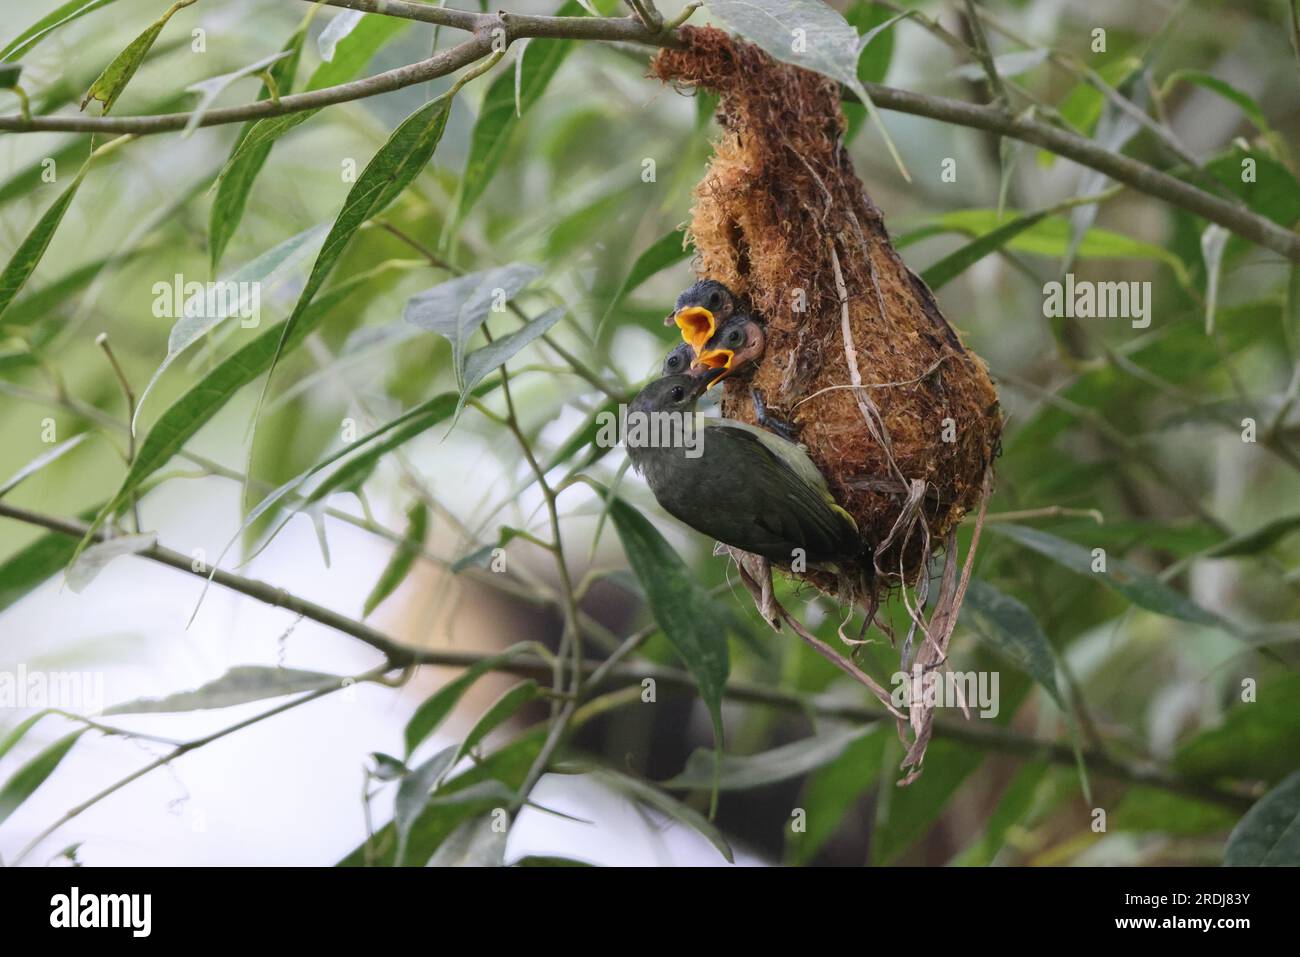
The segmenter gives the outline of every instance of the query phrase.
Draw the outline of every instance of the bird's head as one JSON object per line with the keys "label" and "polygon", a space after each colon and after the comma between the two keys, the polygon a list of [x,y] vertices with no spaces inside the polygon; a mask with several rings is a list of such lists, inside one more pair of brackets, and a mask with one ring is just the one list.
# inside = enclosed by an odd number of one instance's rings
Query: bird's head
{"label": "bird's head", "polygon": [[693,364],[695,359],[694,348],[687,342],[680,342],[667,355],[664,360],[661,375],[666,376],[689,374],[696,374],[693,370]]}
{"label": "bird's head", "polygon": [[736,309],[736,296],[723,284],[715,280],[702,280],[695,283],[679,296],[674,308],[672,320],[681,330],[683,339],[694,347],[697,353]]}
{"label": "bird's head", "polygon": [[697,375],[678,374],[665,376],[648,383],[634,399],[630,407],[632,412],[649,413],[664,412],[687,413],[692,412],[697,401],[707,388],[712,374]]}
{"label": "bird's head", "polygon": [[722,324],[712,337],[698,350],[698,355],[692,366],[692,374],[699,374],[698,370],[706,370],[711,376],[709,382],[710,387],[728,376],[736,373],[756,362],[765,350],[766,340],[763,325],[752,317],[744,314],[735,314]]}

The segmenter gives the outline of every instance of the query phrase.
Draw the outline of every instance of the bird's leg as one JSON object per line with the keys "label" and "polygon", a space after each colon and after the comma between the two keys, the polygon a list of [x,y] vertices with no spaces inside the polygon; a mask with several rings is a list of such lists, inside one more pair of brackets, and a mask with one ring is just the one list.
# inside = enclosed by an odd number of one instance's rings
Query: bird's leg
{"label": "bird's leg", "polygon": [[799,428],[793,423],[768,415],[765,404],[757,389],[751,387],[750,391],[754,409],[756,422],[761,426],[789,441],[795,441]]}

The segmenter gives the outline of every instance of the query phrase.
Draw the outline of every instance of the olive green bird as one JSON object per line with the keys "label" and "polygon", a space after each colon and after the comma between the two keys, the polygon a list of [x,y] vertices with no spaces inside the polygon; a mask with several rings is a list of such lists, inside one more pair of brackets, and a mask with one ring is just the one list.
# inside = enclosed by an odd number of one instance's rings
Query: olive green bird
{"label": "olive green bird", "polygon": [[[855,559],[865,551],[853,518],[834,501],[825,480],[802,446],[745,423],[728,419],[702,419],[698,445],[658,446],[650,442],[633,445],[629,432],[628,453],[662,507],[687,525],[730,546],[780,562],[790,562],[799,548],[809,563]],[[693,418],[697,401],[709,384],[710,376],[670,375],[650,382],[634,399],[630,411],[644,415],[667,413]]]}

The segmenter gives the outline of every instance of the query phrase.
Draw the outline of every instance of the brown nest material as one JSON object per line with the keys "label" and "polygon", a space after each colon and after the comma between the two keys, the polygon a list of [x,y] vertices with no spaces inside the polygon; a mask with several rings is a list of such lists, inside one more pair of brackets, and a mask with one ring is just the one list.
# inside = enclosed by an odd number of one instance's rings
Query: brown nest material
{"label": "brown nest material", "polygon": [[[944,569],[952,587],[927,626],[920,620],[932,551],[946,545],[953,566],[953,531],[967,513],[982,506],[1002,427],[998,396],[982,360],[965,348],[924,282],[909,269],[892,246],[882,216],[857,178],[843,141],[845,123],[836,81],[780,61],[714,28],[682,28],[683,48],[660,50],[650,69],[662,81],[680,86],[703,87],[721,94],[718,118],[723,131],[705,176],[696,188],[689,232],[697,251],[697,271],[747,297],[767,325],[766,353],[749,381],[727,381],[722,410],[728,417],[753,422],[749,387],[757,388],[772,414],[795,422],[813,460],[876,554],[838,576],[816,568],[795,576],[831,594],[863,599],[870,609],[891,589],[914,585],[918,593],[909,610],[928,638],[915,660],[931,667],[942,662],[966,576]],[[921,755],[929,732],[910,716]]]}

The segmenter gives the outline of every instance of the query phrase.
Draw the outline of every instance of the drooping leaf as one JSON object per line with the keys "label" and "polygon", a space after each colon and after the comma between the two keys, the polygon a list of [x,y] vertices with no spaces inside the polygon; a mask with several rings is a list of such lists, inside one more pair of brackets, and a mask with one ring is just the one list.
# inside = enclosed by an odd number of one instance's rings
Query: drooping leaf
{"label": "drooping leaf", "polygon": [[505,867],[505,853],[507,844],[508,830],[496,827],[496,814],[487,814],[462,822],[437,849],[425,866],[432,867]]}
{"label": "drooping leaf", "polygon": [[[53,531],[36,539],[0,564],[0,611],[5,610],[44,582],[52,578],[67,566],[77,548],[77,539]],[[82,521],[89,521],[101,511],[102,506],[80,514]]]}
{"label": "drooping leaf", "polygon": [[198,127],[203,116],[220,95],[235,82],[243,78],[260,73],[291,56],[292,50],[284,50],[260,59],[237,70],[226,74],[199,81],[186,87],[186,92],[199,94],[199,101],[192,109],[186,125],[182,133],[182,138],[186,138]]}
{"label": "drooping leaf", "polygon": [[1177,69],[1167,77],[1162,86],[1162,96],[1166,97],[1175,85],[1180,82],[1186,82],[1199,86],[1216,94],[1237,106],[1251,123],[1262,133],[1271,133],[1270,125],[1261,107],[1254,98],[1227,82],[1203,71],[1192,69]]}
{"label": "drooping leaf", "polygon": [[1119,830],[1146,832],[1183,836],[1193,836],[1230,830],[1240,816],[1220,806],[1182,795],[1150,787],[1134,787],[1128,791],[1108,820],[1109,827]]}
{"label": "drooping leaf", "polygon": [[1224,863],[1228,866],[1300,866],[1300,770],[1286,778],[1249,810],[1229,836],[1224,855]]}
{"label": "drooping leaf", "polygon": [[1250,531],[1236,535],[1209,549],[1204,553],[1204,557],[1213,558],[1237,557],[1258,554],[1269,549],[1300,528],[1300,513],[1273,519]]}
{"label": "drooping leaf", "polygon": [[453,746],[442,750],[415,768],[400,781],[394,803],[394,826],[398,839],[395,862],[400,866],[405,860],[405,849],[410,830],[417,817],[425,810],[431,790],[451,766],[457,749]]}
{"label": "drooping leaf", "polygon": [[232,668],[219,677],[195,689],[175,693],[158,699],[144,698],[108,707],[104,715],[155,713],[173,713],[226,708],[270,698],[340,687],[348,680],[344,676],[294,669],[254,665],[240,665]]}
{"label": "drooping leaf", "polygon": [[734,863],[734,855],[729,843],[719,830],[701,814],[652,785],[638,779],[607,768],[596,768],[590,772],[590,778],[622,792],[673,820],[692,828],[708,840],[729,863]]}
{"label": "drooping leaf", "polygon": [[67,570],[66,581],[69,589],[76,593],[83,591],[113,559],[128,555],[135,554],[153,547],[156,543],[157,537],[155,533],[146,533],[120,536],[91,544],[80,552]]}
{"label": "drooping leaf", "polygon": [[22,64],[0,63],[0,89],[14,89],[17,85],[22,72]]}
{"label": "drooping leaf", "polygon": [[155,21],[132,41],[104,70],[85,93],[80,105],[82,110],[93,100],[102,102],[102,113],[108,113],[145,58],[153,44],[169,20],[180,9],[191,4],[196,0],[177,0]]}
{"label": "drooping leaf", "polygon": [[563,306],[557,306],[538,316],[529,320],[525,326],[471,352],[465,357],[459,407],[468,399],[470,391],[491,371],[502,366],[521,350],[548,332],[567,313]]}
{"label": "drooping leaf", "polygon": [[361,22],[365,14],[361,11],[345,9],[337,13],[320,33],[317,40],[318,52],[322,61],[329,62],[333,60],[339,43],[352,33]]}
{"label": "drooping leaf", "polygon": [[0,275],[0,317],[4,316],[5,311],[30,277],[46,251],[60,223],[83,181],[87,168],[84,164],[75,178],[46,211],[19,245],[4,270]]}
{"label": "drooping leaf", "polygon": [[[471,135],[469,153],[458,187],[453,213],[447,220],[448,236],[452,235],[484,191],[497,169],[522,115],[539,100],[558,69],[575,45],[575,40],[538,39],[530,42],[520,53],[516,71],[503,72],[497,76],[487,90]],[[583,10],[577,0],[569,0],[559,9],[558,16],[579,16]]]}
{"label": "drooping leaf", "polygon": [[922,274],[922,278],[932,290],[938,290],[984,257],[1008,244],[1020,234],[1033,227],[1047,215],[1040,212],[1017,217],[980,236],[927,268]]}
{"label": "drooping leaf", "polygon": [[894,728],[878,724],[865,735],[849,745],[839,757],[812,773],[805,782],[797,805],[806,811],[805,829],[799,832],[791,828],[786,837],[786,860],[802,865],[811,862],[842,826],[854,822],[851,812],[867,792],[880,783],[886,750],[896,738]]}
{"label": "drooping leaf", "polygon": [[540,687],[536,681],[529,679],[510,688],[499,696],[475,723],[454,753],[451,765],[453,766],[462,758],[469,754],[494,730],[512,717],[520,708],[536,699],[539,695]]}
{"label": "drooping leaf", "polygon": [[[857,68],[858,79],[864,83],[883,83],[892,61],[895,42],[892,27],[902,19],[913,14],[910,10],[895,15],[886,7],[871,0],[857,0],[845,13],[845,19],[860,34],[859,47],[861,52]],[[853,141],[864,126],[868,116],[866,108],[859,103],[845,102],[842,107],[847,123],[845,138],[847,143]]]}
{"label": "drooping leaf", "polygon": [[258,302],[300,275],[300,267],[319,245],[325,232],[324,223],[296,234],[217,282],[186,298],[181,315],[169,333],[167,353],[140,396],[132,423],[133,431],[137,428],[146,399],[165,371],[179,355],[226,320],[250,312],[256,297]]}
{"label": "drooping leaf", "polygon": [[884,140],[886,147],[904,179],[910,182],[910,176],[875,107],[858,77],[857,65],[861,49],[858,33],[838,11],[819,0],[706,0],[707,8],[732,30],[757,45],[776,59],[820,73],[848,87],[866,108]]}
{"label": "drooping leaf", "polygon": [[607,319],[625,297],[650,278],[665,269],[687,258],[691,254],[685,243],[685,237],[678,230],[673,230],[654,242],[640,254],[607,306],[597,326],[595,338],[599,341]]}
{"label": "drooping leaf", "polygon": [[408,722],[404,732],[407,758],[425,740],[432,735],[459,702],[467,690],[482,676],[527,651],[537,651],[537,646],[529,641],[514,645],[500,654],[475,663],[428,698],[418,707]]}
{"label": "drooping leaf", "polygon": [[48,710],[42,710],[29,716],[19,723],[2,738],[0,738],[0,758],[10,751],[31,729],[36,723],[53,713]]}
{"label": "drooping leaf", "polygon": [[446,337],[452,345],[452,361],[458,385],[464,391],[473,386],[465,386],[466,351],[469,341],[487,319],[494,306],[503,307],[542,273],[541,268],[525,263],[513,263],[468,274],[447,281],[415,295],[407,302],[403,315],[407,322]]}
{"label": "drooping leaf", "polygon": [[1134,604],[1152,612],[1196,624],[1220,628],[1235,634],[1236,626],[1192,601],[1156,578],[1113,556],[1106,556],[1106,571],[1092,571],[1094,560],[1091,550],[1038,529],[1008,524],[991,525],[993,531],[1049,558],[1079,574],[1092,577],[1122,595]]}
{"label": "drooping leaf", "polygon": [[28,28],[20,33],[0,51],[0,61],[7,61],[17,59],[51,33],[60,27],[115,1],[113,0],[69,0],[38,20]]}
{"label": "drooping leaf", "polygon": [[92,433],[86,432],[77,435],[57,445],[34,458],[8,479],[0,484],[0,499],[27,478],[63,456],[90,437]]}
{"label": "drooping leaf", "polygon": [[1254,701],[1242,701],[1230,708],[1219,725],[1202,731],[1180,745],[1174,756],[1173,765],[1180,774],[1199,779],[1235,778],[1260,779],[1274,784],[1296,768],[1295,754],[1300,753],[1300,710],[1294,706],[1300,694],[1300,678],[1292,673],[1279,678],[1260,682]]}
{"label": "drooping leaf", "polygon": [[[216,183],[216,194],[210,214],[210,258],[214,272],[231,237],[237,228],[254,181],[265,163],[275,140],[290,129],[304,122],[318,111],[311,110],[254,121],[244,126]],[[410,25],[410,21],[379,15],[368,15],[335,46],[333,59],[321,64],[308,80],[305,90],[310,91],[346,82],[367,65],[382,46]],[[294,54],[278,63],[270,72],[282,94],[291,88],[305,32],[300,30],[286,45]],[[265,86],[259,99],[270,96]]]}
{"label": "drooping leaf", "polygon": [[414,565],[427,533],[428,523],[428,506],[422,502],[417,502],[407,513],[408,524],[402,543],[398,545],[383,572],[364,602],[363,617],[367,616],[394,591],[405,579]]}
{"label": "drooping leaf", "polygon": [[[727,622],[714,605],[712,597],[693,579],[691,571],[654,526],[640,513],[621,499],[615,498],[609,504],[610,515],[621,539],[629,564],[645,592],[650,610],[656,622],[695,679],[713,724],[716,752],[720,758],[724,737],[720,703],[730,667],[727,643]],[[716,808],[717,792],[715,787],[711,800],[711,810]]]}
{"label": "drooping leaf", "polygon": [[54,771],[86,729],[82,728],[69,734],[45,748],[17,771],[0,789],[0,823],[4,822]]}
{"label": "drooping leaf", "polygon": [[718,768],[714,752],[700,749],[691,754],[683,771],[675,777],[657,784],[662,789],[709,789],[716,780],[719,790],[742,790],[765,786],[805,775],[837,759],[846,749],[873,729],[872,724],[799,740],[755,755],[741,757],[726,755]]}
{"label": "drooping leaf", "polygon": [[961,621],[972,626],[977,634],[993,651],[1021,668],[1046,689],[1063,712],[1066,708],[1056,681],[1056,662],[1053,650],[1032,612],[1020,602],[978,579],[971,579],[961,610]]}

